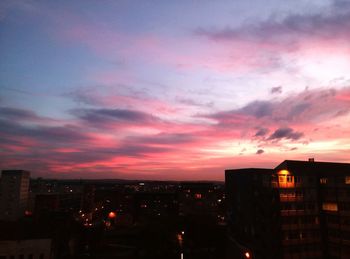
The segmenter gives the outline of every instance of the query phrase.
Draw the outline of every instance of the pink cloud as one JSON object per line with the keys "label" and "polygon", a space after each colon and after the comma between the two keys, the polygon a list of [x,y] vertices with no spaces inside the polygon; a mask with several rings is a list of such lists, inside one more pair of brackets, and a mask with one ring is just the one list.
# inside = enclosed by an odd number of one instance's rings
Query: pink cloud
{"label": "pink cloud", "polygon": [[[43,122],[37,122],[36,114],[29,112],[26,123],[11,121],[9,115],[2,114],[0,132],[4,150],[0,163],[3,168],[20,167],[32,170],[39,175],[48,170],[60,176],[70,171],[72,178],[85,173],[91,177],[102,177],[114,175],[126,178],[141,176],[149,178],[168,179],[174,177],[185,179],[199,179],[204,176],[210,179],[221,179],[224,168],[251,166],[253,161],[258,166],[268,166],[287,158],[303,158],[310,153],[309,147],[315,141],[343,140],[350,133],[345,124],[350,111],[349,88],[337,89],[320,89],[308,90],[285,97],[263,101],[258,100],[236,109],[201,115],[207,122],[198,124],[189,119],[185,122],[160,119],[162,113],[151,114],[144,111],[101,108],[81,108],[79,113],[74,113],[70,123],[59,126],[48,126]],[[340,153],[339,159],[345,159],[346,155],[340,155],[344,150],[334,151],[337,147],[329,144],[328,154]],[[202,169],[205,174],[196,175]],[[7,109],[12,117],[14,111]],[[26,114],[18,110],[15,114]],[[181,167],[181,173],[174,173]],[[35,124],[30,124],[31,118]],[[260,150],[260,155],[255,154]],[[151,131],[145,129],[151,127]]]}

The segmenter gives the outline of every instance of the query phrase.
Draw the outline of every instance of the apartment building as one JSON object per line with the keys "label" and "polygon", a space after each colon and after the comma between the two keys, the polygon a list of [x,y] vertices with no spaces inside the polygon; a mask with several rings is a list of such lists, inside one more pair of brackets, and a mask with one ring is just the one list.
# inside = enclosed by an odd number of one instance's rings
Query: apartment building
{"label": "apartment building", "polygon": [[29,190],[29,186],[30,174],[28,171],[20,170],[3,170],[1,175],[0,186],[0,220],[8,220],[12,221],[16,220],[24,215],[26,208],[28,204]]}
{"label": "apartment building", "polygon": [[237,256],[243,258],[350,258],[350,164],[326,162],[316,162],[312,158],[308,161],[296,161],[286,160],[273,169],[259,169],[255,168],[247,169],[225,170],[228,213],[229,237],[233,253]]}

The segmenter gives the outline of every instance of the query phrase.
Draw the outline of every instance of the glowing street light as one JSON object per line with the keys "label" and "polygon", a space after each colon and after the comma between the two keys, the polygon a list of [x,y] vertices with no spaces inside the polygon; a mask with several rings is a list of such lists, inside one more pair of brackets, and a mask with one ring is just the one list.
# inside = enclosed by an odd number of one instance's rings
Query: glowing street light
{"label": "glowing street light", "polygon": [[112,212],[109,213],[108,216],[109,219],[115,219],[116,217],[116,213],[112,211]]}
{"label": "glowing street light", "polygon": [[251,258],[251,256],[249,252],[245,252],[245,255],[244,253],[245,258]]}

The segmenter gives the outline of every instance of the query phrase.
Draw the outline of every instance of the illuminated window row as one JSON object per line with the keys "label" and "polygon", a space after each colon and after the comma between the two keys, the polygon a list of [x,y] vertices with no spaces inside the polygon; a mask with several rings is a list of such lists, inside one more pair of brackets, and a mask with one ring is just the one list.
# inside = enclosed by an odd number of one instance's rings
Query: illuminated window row
{"label": "illuminated window row", "polygon": [[[327,177],[324,177],[320,178],[320,184],[327,184],[329,180]],[[350,176],[345,176],[344,181],[345,184],[350,184]]]}
{"label": "illuminated window row", "polygon": [[320,236],[320,232],[318,230],[314,230],[304,231],[294,230],[296,231],[288,231],[284,232],[284,239],[287,240],[298,240],[310,238],[317,238]]}

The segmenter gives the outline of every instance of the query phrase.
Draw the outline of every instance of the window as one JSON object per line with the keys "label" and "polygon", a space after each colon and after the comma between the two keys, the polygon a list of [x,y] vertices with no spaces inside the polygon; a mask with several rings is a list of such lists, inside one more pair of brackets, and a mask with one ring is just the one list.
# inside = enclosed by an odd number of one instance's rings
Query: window
{"label": "window", "polygon": [[297,183],[301,183],[301,177],[299,176],[295,176],[295,182]]}
{"label": "window", "polygon": [[318,226],[319,222],[319,218],[317,217],[315,217],[315,224],[317,224]]}
{"label": "window", "polygon": [[201,199],[202,198],[202,194],[198,193],[196,193],[195,196],[196,199]]}
{"label": "window", "polygon": [[328,180],[327,178],[320,178],[320,184],[327,184]]}
{"label": "window", "polygon": [[350,184],[350,176],[345,176],[345,184]]}
{"label": "window", "polygon": [[279,176],[279,181],[280,183],[284,183],[285,181],[285,177],[283,176]]}
{"label": "window", "polygon": [[293,176],[289,175],[287,175],[287,182],[289,183],[293,182]]}
{"label": "window", "polygon": [[323,203],[322,205],[322,209],[326,211],[338,211],[338,207],[337,203]]}

